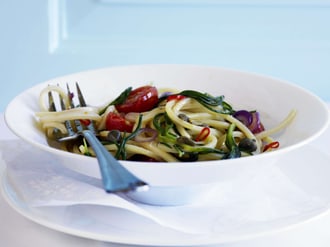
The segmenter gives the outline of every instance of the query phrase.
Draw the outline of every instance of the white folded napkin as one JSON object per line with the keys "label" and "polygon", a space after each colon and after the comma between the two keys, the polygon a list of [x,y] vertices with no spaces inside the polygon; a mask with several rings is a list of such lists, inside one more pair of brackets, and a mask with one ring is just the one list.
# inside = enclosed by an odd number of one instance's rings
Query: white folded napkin
{"label": "white folded napkin", "polygon": [[210,201],[196,205],[176,206],[166,207],[141,204],[119,195],[105,193],[100,180],[77,173],[57,164],[44,152],[20,140],[9,140],[0,142],[3,163],[6,163],[6,175],[9,182],[21,199],[30,207],[51,207],[77,205],[99,205],[124,209],[149,219],[164,227],[190,234],[210,234],[219,233],[233,229],[243,229],[254,224],[264,224],[268,222],[279,222],[284,219],[299,217],[303,215],[312,215],[323,209],[329,204],[328,199],[320,198],[305,191],[290,180],[288,176],[282,172],[280,168],[275,165],[268,165],[257,173],[251,173],[250,177],[235,181],[235,183],[223,183],[216,198]]}

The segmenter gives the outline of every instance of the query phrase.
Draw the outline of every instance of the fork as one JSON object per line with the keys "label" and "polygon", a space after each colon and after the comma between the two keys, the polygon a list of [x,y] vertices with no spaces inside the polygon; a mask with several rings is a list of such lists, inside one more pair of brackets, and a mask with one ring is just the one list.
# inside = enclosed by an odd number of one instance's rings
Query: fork
{"label": "fork", "polygon": [[[80,136],[84,137],[95,152],[98,162],[103,184],[104,190],[109,193],[136,191],[144,191],[148,189],[148,184],[137,177],[123,166],[118,160],[114,158],[98,139],[96,133],[93,121],[90,121],[86,128],[78,119],[71,121],[65,121],[65,125],[68,132],[66,136],[57,138],[57,141],[64,142],[78,138]],[[77,82],[76,85],[76,89],[80,106],[81,107],[87,106],[85,100]],[[56,111],[54,100],[52,93],[49,93],[48,97],[49,99],[49,107],[50,111]],[[73,95],[67,83],[67,92],[71,108],[75,107],[72,99]],[[60,110],[66,110],[65,105],[62,97],[59,94]]]}

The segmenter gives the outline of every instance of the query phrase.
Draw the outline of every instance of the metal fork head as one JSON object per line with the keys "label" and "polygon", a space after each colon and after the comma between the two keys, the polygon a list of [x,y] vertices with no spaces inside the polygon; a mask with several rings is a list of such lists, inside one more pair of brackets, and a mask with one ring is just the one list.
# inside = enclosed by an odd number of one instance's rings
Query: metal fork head
{"label": "metal fork head", "polygon": [[[67,135],[63,136],[59,136],[58,132],[55,136],[57,136],[57,141],[62,142],[70,141],[76,139],[80,136],[82,135],[82,131],[85,129],[89,129],[91,131],[95,134],[96,134],[94,123],[93,121],[88,120],[87,119],[88,123],[86,126],[80,122],[82,121],[78,119],[72,121],[66,120],[64,124],[67,130]],[[61,111],[71,109],[76,107],[73,100],[74,96],[74,94],[70,89],[69,85],[67,83],[67,95],[70,108],[67,108],[64,101],[63,97],[60,95],[58,95],[59,99],[60,110],[56,108],[55,102],[53,94],[50,91],[48,95],[49,106],[49,110],[52,111]],[[79,102],[79,107],[83,107],[87,106],[86,102],[79,86],[77,82],[76,85],[76,90]]]}
{"label": "metal fork head", "polygon": [[[135,176],[123,166],[104,148],[103,144],[100,143],[95,134],[95,130],[93,121],[90,121],[85,130],[83,125],[80,120],[75,120],[71,121],[67,120],[65,124],[68,133],[66,136],[56,139],[60,142],[72,140],[82,135],[85,137],[94,150],[99,164],[100,170],[105,191],[111,193],[116,192],[139,191],[144,191],[148,189],[148,184]],[[77,83],[76,86],[80,107],[86,106],[86,102]],[[49,93],[49,111],[57,111],[52,93]],[[67,94],[70,107],[75,108],[73,101],[73,94],[70,90],[67,84]],[[59,94],[59,98],[61,111],[66,109],[63,98]]]}

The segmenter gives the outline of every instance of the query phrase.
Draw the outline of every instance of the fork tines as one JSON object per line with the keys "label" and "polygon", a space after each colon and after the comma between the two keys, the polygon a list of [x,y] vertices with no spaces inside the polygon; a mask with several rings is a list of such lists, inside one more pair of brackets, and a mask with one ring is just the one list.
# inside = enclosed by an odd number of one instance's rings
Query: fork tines
{"label": "fork tines", "polygon": [[[76,89],[78,97],[80,107],[86,107],[87,105],[84,97],[78,83],[76,81]],[[94,123],[94,121],[90,120],[89,124],[87,126],[88,129],[92,131],[96,134]]]}
{"label": "fork tines", "polygon": [[[85,130],[85,124],[82,124],[80,119],[73,120],[69,120],[65,121],[65,126],[68,132],[68,134],[63,137],[56,138],[58,142],[66,141],[75,139],[79,136],[83,136],[95,152],[98,161],[103,182],[105,191],[110,193],[128,191],[134,190],[139,191],[148,189],[148,185],[137,177],[118,162],[103,145],[96,136],[94,127],[94,123],[91,119]],[[86,102],[79,87],[78,83],[76,83],[76,89],[80,106],[81,107],[87,107]],[[57,111],[52,93],[49,93],[49,111]],[[69,108],[75,108],[73,101],[73,94],[70,90],[68,83],[67,86],[67,93],[69,100]],[[63,97],[59,94],[60,110],[66,110]]]}
{"label": "fork tines", "polygon": [[[77,138],[80,134],[76,132],[80,132],[83,131],[84,127],[79,119],[77,119],[72,121],[68,120],[67,119],[64,123],[66,128],[68,132],[66,136],[62,137],[57,135],[59,134],[57,132],[56,134],[58,141],[68,141]],[[60,94],[58,95],[59,103],[59,107],[57,108],[55,103],[54,96],[52,92],[48,92],[48,97],[49,111],[59,111],[68,110],[66,106],[63,98]],[[87,105],[80,88],[77,82],[76,84],[76,88],[79,102],[79,106],[83,107]],[[74,96],[73,92],[71,92],[71,91],[68,84],[66,84],[67,88],[67,94],[69,102],[70,109],[74,108],[76,107],[73,100]],[[94,133],[96,133],[93,120],[92,122],[91,120],[88,125],[86,127]]]}

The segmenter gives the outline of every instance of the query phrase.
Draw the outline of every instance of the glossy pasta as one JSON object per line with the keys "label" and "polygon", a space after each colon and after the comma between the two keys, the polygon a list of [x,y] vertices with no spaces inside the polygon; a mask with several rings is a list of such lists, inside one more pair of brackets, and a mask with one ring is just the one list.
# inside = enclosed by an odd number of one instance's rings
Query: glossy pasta
{"label": "glossy pasta", "polygon": [[[275,140],[271,136],[287,127],[295,119],[296,111],[292,110],[286,117],[273,128],[265,130],[258,112],[253,110],[236,111],[231,106],[223,100],[223,96],[219,97],[214,97],[208,94],[189,90],[179,92],[166,90],[157,90],[167,92],[159,98],[157,104],[152,109],[142,112],[130,112],[120,115],[133,126],[131,132],[108,130],[106,126],[108,113],[118,113],[115,103],[100,107],[78,107],[72,108],[68,94],[60,86],[49,86],[41,92],[39,102],[41,111],[36,114],[40,126],[47,136],[54,139],[67,134],[64,121],[81,120],[91,120],[95,125],[99,139],[103,142],[104,145],[117,159],[160,161],[167,162],[213,160],[235,158],[267,152],[277,148],[279,143]],[[65,106],[68,110],[57,112],[50,112],[46,97],[50,92],[61,95]],[[65,143],[65,148],[69,151],[89,155],[94,155],[93,151],[83,139],[72,143]],[[244,122],[245,118],[251,118],[249,123]],[[206,103],[201,98],[212,101]],[[218,102],[212,105],[214,101]]]}

